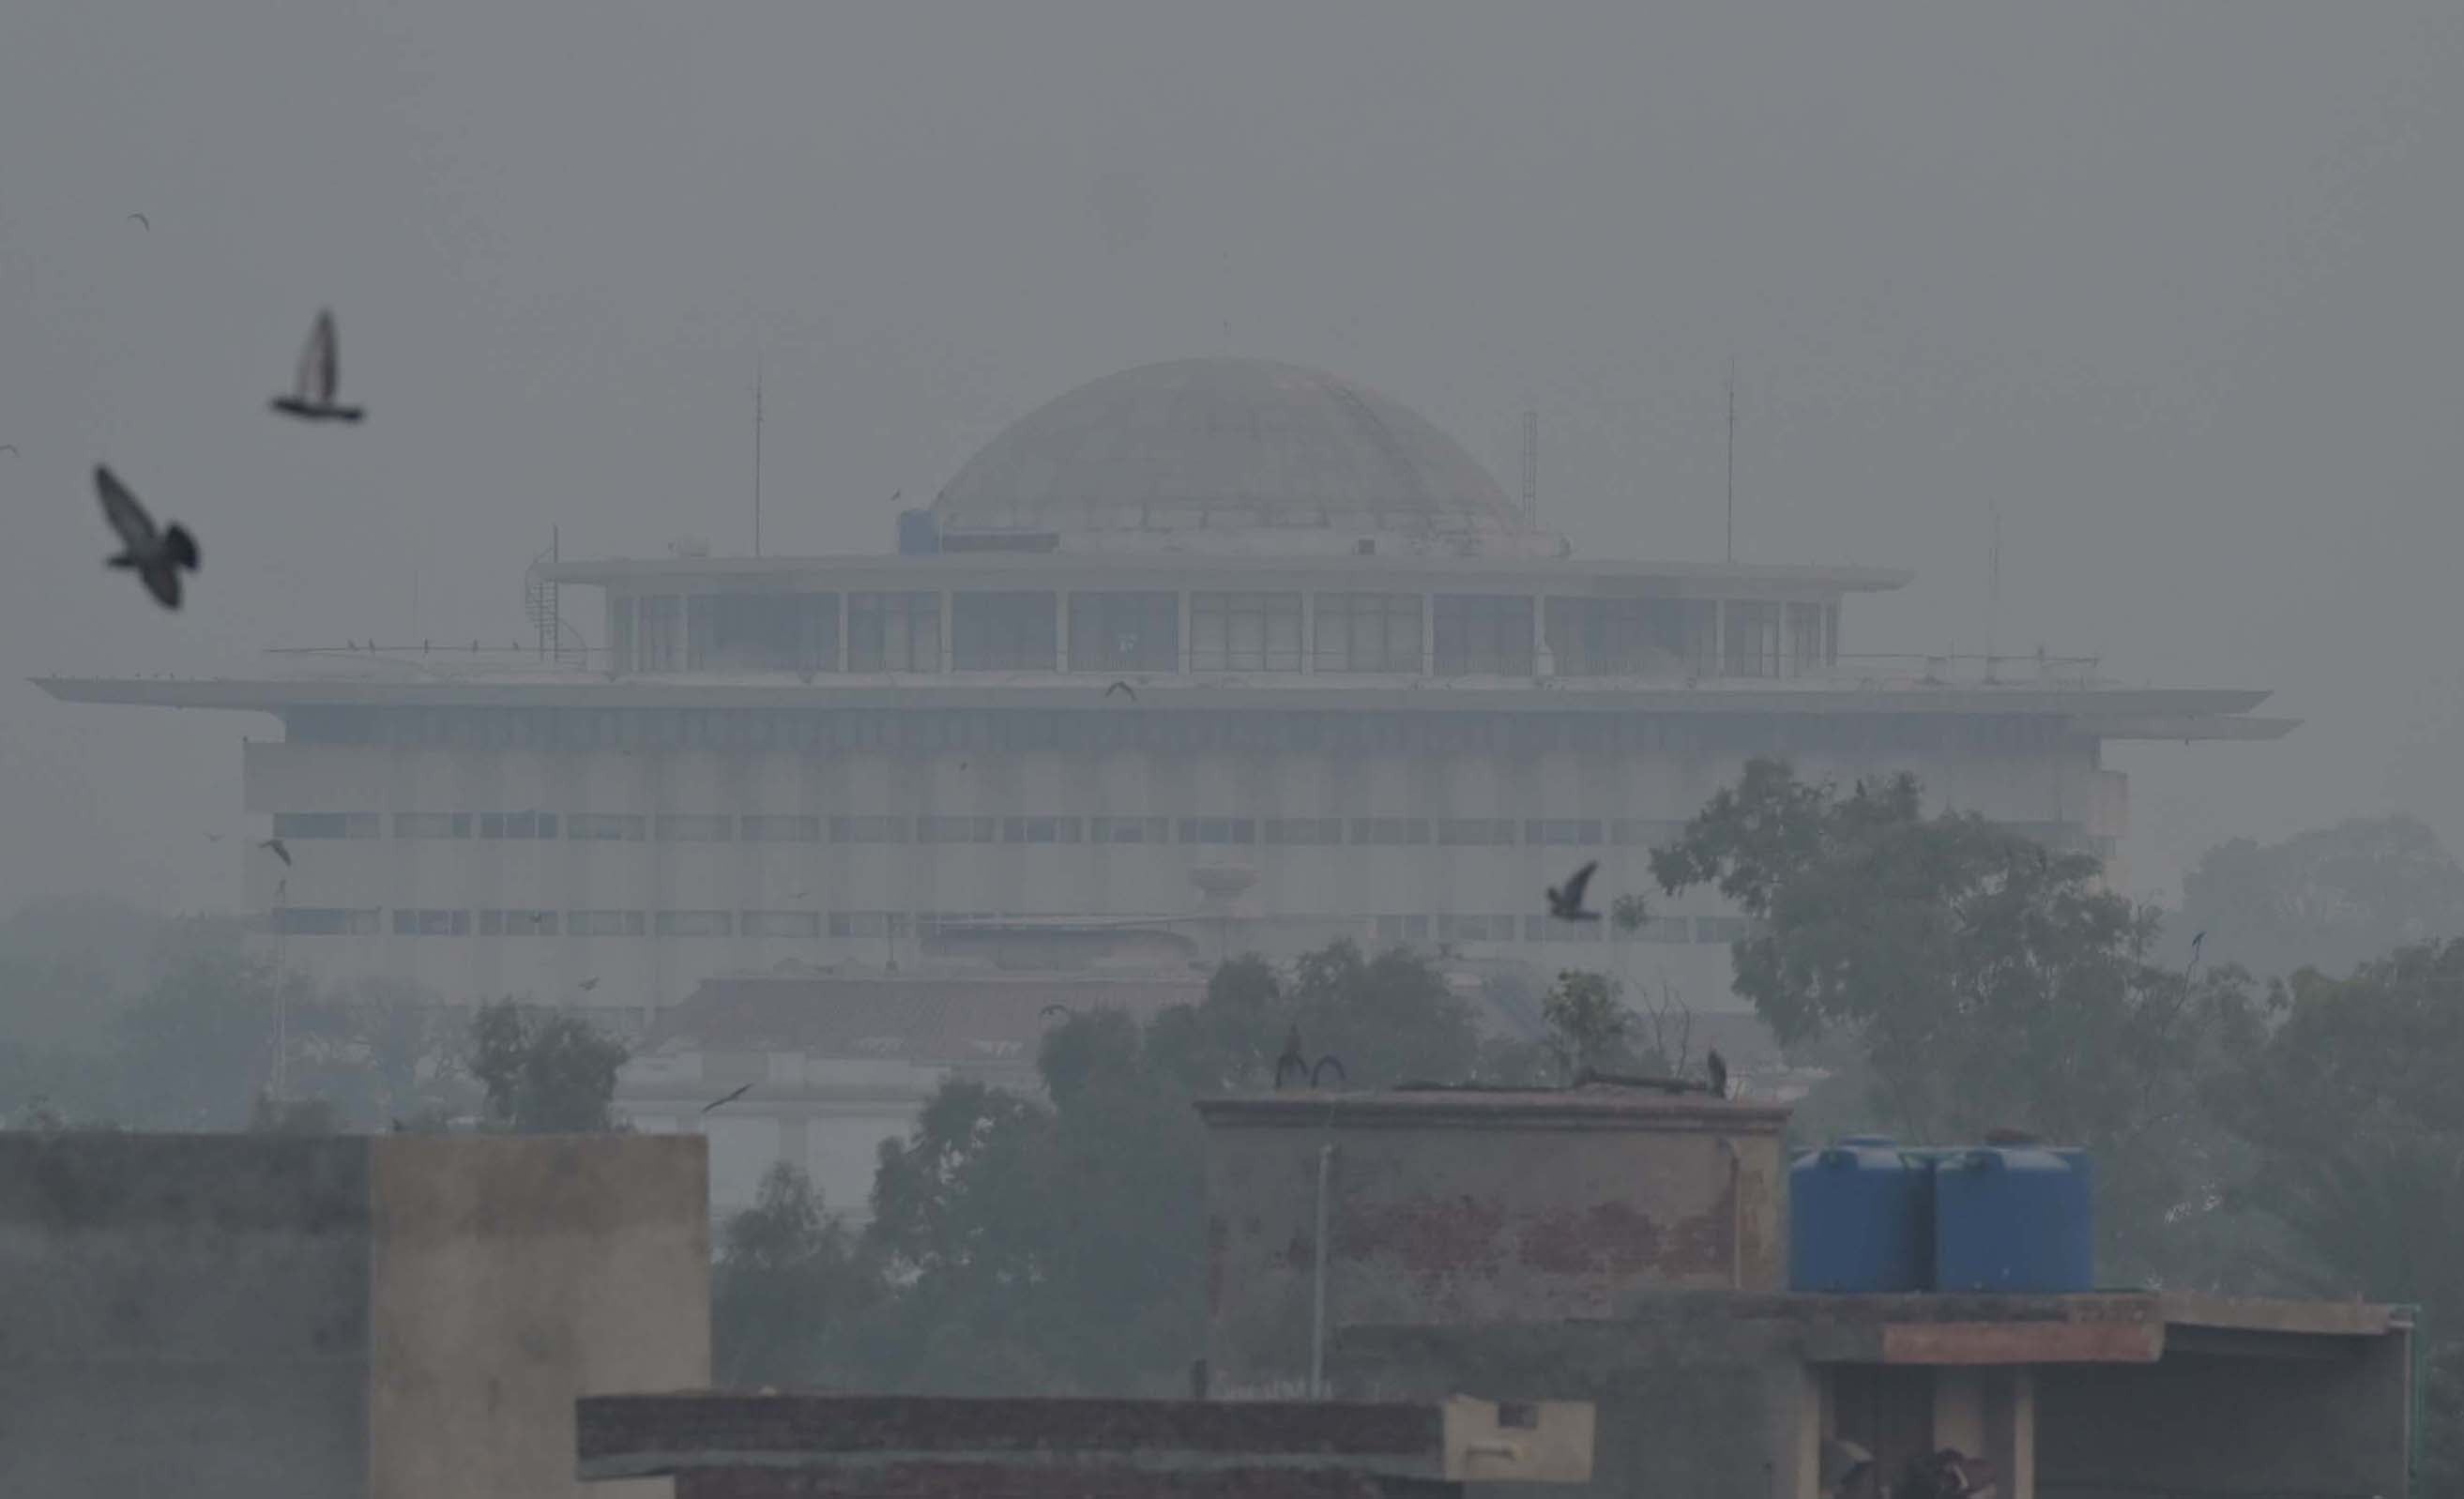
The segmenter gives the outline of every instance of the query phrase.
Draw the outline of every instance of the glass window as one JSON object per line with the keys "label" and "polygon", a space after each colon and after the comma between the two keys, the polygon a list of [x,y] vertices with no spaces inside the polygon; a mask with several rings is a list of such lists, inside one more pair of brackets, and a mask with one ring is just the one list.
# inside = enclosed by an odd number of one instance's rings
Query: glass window
{"label": "glass window", "polygon": [[479,836],[484,839],[519,839],[553,838],[557,836],[557,815],[538,812],[481,814],[478,819]]}
{"label": "glass window", "polygon": [[1532,598],[1529,596],[1438,595],[1433,603],[1432,672],[1441,676],[1489,675],[1529,676],[1534,671]]}
{"label": "glass window", "polygon": [[1166,592],[1075,592],[1069,596],[1069,669],[1084,672],[1143,671],[1177,672],[1179,668],[1179,605],[1177,594]]}
{"label": "glass window", "polygon": [[830,841],[846,843],[907,843],[910,837],[908,819],[901,815],[868,815],[833,816],[829,819]]}
{"label": "glass window", "polygon": [[1733,677],[1774,677],[1780,674],[1781,645],[1781,611],[1778,603],[1729,600],[1724,605],[1723,631],[1724,674]]}
{"label": "glass window", "polygon": [[1817,603],[1791,603],[1785,605],[1789,639],[1788,667],[1792,675],[1816,674],[1827,665],[1824,606]]}
{"label": "glass window", "polygon": [[645,914],[637,910],[577,910],[566,913],[567,933],[574,937],[594,936],[624,936],[638,937],[645,934]]}
{"label": "glass window", "polygon": [[829,922],[830,936],[844,938],[893,938],[906,936],[907,921],[904,913],[877,911],[843,911],[830,913]]}
{"label": "glass window", "polygon": [[559,912],[545,910],[498,908],[480,910],[477,914],[477,933],[482,936],[556,936],[559,928]]}
{"label": "glass window", "polygon": [[1267,818],[1262,822],[1263,841],[1269,846],[1309,846],[1339,845],[1344,841],[1342,818]]}
{"label": "glass window", "polygon": [[372,813],[310,813],[274,814],[272,820],[274,836],[286,839],[375,838],[381,836],[381,815]]}
{"label": "glass window", "polygon": [[1516,842],[1514,822],[1510,819],[1497,818],[1450,818],[1439,820],[1437,842],[1442,846],[1510,846]]}
{"label": "glass window", "polygon": [[470,913],[466,910],[426,909],[397,909],[393,911],[393,930],[396,935],[429,936],[468,936],[470,929]]}
{"label": "glass window", "polygon": [[1615,933],[1620,940],[1665,944],[1683,944],[1691,940],[1689,920],[1683,917],[1649,917],[1630,934],[1619,928]]}
{"label": "glass window", "polygon": [[838,600],[836,593],[749,592],[693,595],[690,599],[689,658],[693,670],[776,670],[807,674],[837,669]]}
{"label": "glass window", "polygon": [[1681,835],[1683,824],[1678,821],[1647,819],[1618,818],[1610,823],[1611,842],[1617,846],[1658,847],[1676,840]]}
{"label": "glass window", "polygon": [[1357,845],[1426,845],[1430,840],[1429,822],[1425,819],[1395,816],[1351,818],[1351,843]]}
{"label": "glass window", "polygon": [[1178,823],[1178,841],[1185,844],[1252,844],[1257,840],[1254,819],[1226,817],[1182,817]]}
{"label": "glass window", "polygon": [[924,815],[915,818],[915,842],[932,844],[994,842],[1000,838],[998,818],[990,816]]}
{"label": "glass window", "polygon": [[638,841],[644,839],[646,819],[643,815],[630,814],[578,814],[569,815],[567,820],[567,836],[573,840],[606,840]]}
{"label": "glass window", "polygon": [[1602,824],[1596,819],[1526,819],[1523,838],[1527,844],[1545,846],[1596,846],[1602,841]]}
{"label": "glass window", "polygon": [[1163,817],[1097,816],[1089,819],[1089,841],[1100,844],[1159,844],[1169,841],[1169,820]]}
{"label": "glass window", "polygon": [[1302,666],[1302,596],[1298,593],[1241,593],[1197,592],[1190,598],[1190,668],[1194,671],[1258,671],[1297,672]]}
{"label": "glass window", "polygon": [[374,908],[275,907],[268,913],[267,924],[272,931],[284,935],[329,936],[373,935],[378,933],[380,911]]}
{"label": "glass window", "polygon": [[959,592],[953,598],[953,663],[957,670],[1051,671],[1057,668],[1057,596],[1048,592]]}
{"label": "glass window", "polygon": [[1701,943],[1731,944],[1747,940],[1752,933],[1752,923],[1749,918],[1730,916],[1701,916],[1693,919],[1694,942]]}
{"label": "glass window", "polygon": [[1534,943],[1593,942],[1604,940],[1601,928],[1612,923],[1605,922],[1573,922],[1559,921],[1545,915],[1527,915],[1523,920],[1523,941]]}
{"label": "glass window", "polygon": [[819,912],[789,910],[781,911],[747,910],[737,913],[740,933],[747,937],[788,938],[816,938],[821,934]]}
{"label": "glass window", "polygon": [[1381,945],[1393,946],[1415,943],[1425,943],[1429,938],[1430,919],[1424,915],[1380,915],[1375,920],[1376,940]]}
{"label": "glass window", "polygon": [[732,935],[732,913],[727,911],[689,910],[665,910],[655,913],[655,935],[666,937],[724,937]]}
{"label": "glass window", "polygon": [[647,673],[671,672],[680,669],[683,663],[682,641],[683,633],[680,601],[675,596],[652,596],[638,599],[636,609],[636,670]]}
{"label": "glass window", "polygon": [[635,602],[630,597],[611,597],[608,601],[609,615],[609,663],[612,669],[621,673],[632,669],[634,641]]}
{"label": "glass window", "polygon": [[472,819],[469,814],[417,813],[396,813],[393,824],[394,836],[398,838],[465,838],[470,836]]}
{"label": "glass window", "polygon": [[1509,915],[1441,914],[1437,919],[1437,934],[1440,941],[1465,942],[1509,942],[1514,940],[1517,927],[1516,918]]}
{"label": "glass window", "polygon": [[1325,672],[1419,672],[1421,668],[1421,597],[1415,594],[1319,594],[1314,600],[1315,669]]}
{"label": "glass window", "polygon": [[661,841],[728,841],[732,839],[734,824],[733,818],[726,815],[669,814],[656,815],[654,826],[656,838]]}
{"label": "glass window", "polygon": [[848,667],[851,672],[938,672],[941,668],[941,600],[937,591],[851,593],[848,597]]}
{"label": "glass window", "polygon": [[1671,677],[1706,670],[1712,659],[1713,601],[1657,597],[1575,598],[1550,597],[1544,619],[1554,673],[1564,676]]}
{"label": "glass window", "polygon": [[1001,839],[1007,843],[1078,843],[1082,841],[1082,820],[1073,816],[1026,816],[1005,818],[1002,823]]}
{"label": "glass window", "polygon": [[739,818],[739,834],[744,841],[772,842],[814,842],[820,840],[822,824],[819,815],[749,815]]}

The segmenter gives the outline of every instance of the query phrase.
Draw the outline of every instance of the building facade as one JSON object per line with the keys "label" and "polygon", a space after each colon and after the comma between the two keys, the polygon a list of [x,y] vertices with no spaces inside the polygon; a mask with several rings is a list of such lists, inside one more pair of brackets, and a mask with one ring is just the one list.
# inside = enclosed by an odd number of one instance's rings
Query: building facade
{"label": "building facade", "polygon": [[[527,594],[541,643],[528,651],[370,646],[286,655],[283,669],[247,680],[47,679],[61,700],[253,711],[281,728],[246,749],[244,804],[280,847],[248,854],[246,902],[288,963],[332,978],[386,975],[459,1003],[506,995],[596,1007],[642,1023],[710,975],[798,965],[846,971],[1185,971],[1233,950],[1286,954],[1337,936],[1665,978],[1698,1009],[1727,1003],[1727,948],[1739,921],[1709,897],[1661,903],[1634,933],[1546,921],[1543,888],[1595,858],[1599,901],[1648,889],[1647,853],[1756,754],[1839,778],[1914,771],[1930,798],[2110,858],[2127,815],[2123,780],[2100,758],[2112,739],[2271,738],[2292,726],[2248,716],[2264,692],[2120,687],[2080,661],[1884,658],[1859,649],[1852,600],[1908,580],[1889,569],[1582,560],[1539,530],[1455,443],[1408,409],[1337,378],[1259,360],[1202,359],[1127,370],[1064,396],[997,436],[881,555],[542,561]],[[581,643],[579,589],[596,591],[598,645]]]}

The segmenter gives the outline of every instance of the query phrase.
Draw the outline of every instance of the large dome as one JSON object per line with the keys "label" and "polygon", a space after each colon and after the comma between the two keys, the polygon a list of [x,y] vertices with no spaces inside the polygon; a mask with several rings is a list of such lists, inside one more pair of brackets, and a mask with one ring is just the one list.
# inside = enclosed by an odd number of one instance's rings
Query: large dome
{"label": "large dome", "polygon": [[1391,533],[1423,538],[1494,536],[1522,532],[1522,522],[1491,475],[1454,441],[1414,411],[1374,391],[1312,369],[1258,359],[1199,358],[1138,366],[1082,385],[1016,421],[979,451],[936,498],[932,512],[943,532],[1023,530],[1059,532],[1072,541],[1138,535],[1187,543],[1261,532],[1312,532],[1329,538]]}

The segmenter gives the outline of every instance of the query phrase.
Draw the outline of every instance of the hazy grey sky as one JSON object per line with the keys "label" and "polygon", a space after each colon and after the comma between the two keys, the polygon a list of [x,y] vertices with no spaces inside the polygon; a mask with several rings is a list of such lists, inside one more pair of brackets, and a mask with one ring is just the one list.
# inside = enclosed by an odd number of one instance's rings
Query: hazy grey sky
{"label": "hazy grey sky", "polygon": [[[181,907],[233,901],[238,743],[270,721],[54,705],[29,673],[239,669],[265,644],[518,635],[520,571],[559,524],[567,554],[650,553],[684,532],[746,547],[754,351],[768,362],[767,532],[772,551],[886,548],[892,489],[926,498],[1004,421],[1083,380],[1144,360],[1227,352],[1326,366],[1423,409],[1510,480],[1520,411],[1541,412],[1544,512],[1588,554],[1718,556],[1725,367],[1741,382],[1739,553],[1751,560],[1902,562],[1920,573],[1903,596],[1851,604],[1854,649],[1977,650],[1984,641],[1989,504],[2004,512],[2002,648],[2099,654],[2129,680],[2268,687],[2308,726],[2277,745],[2118,749],[2134,780],[2133,878],[2157,886],[2209,842],[2401,806],[2461,843],[2464,642],[2464,8],[2455,5],[1881,6],[1149,5],[154,4],[16,0],[0,25],[0,903],[47,888],[101,888]],[[99,457],[202,538],[206,570],[176,618],[110,575],[85,470]],[[263,413],[319,304],[341,316],[344,395],[372,408],[364,429],[307,430]]]}

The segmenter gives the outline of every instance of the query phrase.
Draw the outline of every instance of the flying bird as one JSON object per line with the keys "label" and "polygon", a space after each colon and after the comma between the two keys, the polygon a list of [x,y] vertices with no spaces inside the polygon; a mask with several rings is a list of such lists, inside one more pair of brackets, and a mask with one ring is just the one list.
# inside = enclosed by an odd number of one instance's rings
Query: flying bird
{"label": "flying bird", "polygon": [[1290,1027],[1282,1052],[1276,1060],[1275,1086],[1280,1091],[1287,1075],[1296,1075],[1306,1079],[1311,1069],[1303,1050],[1300,1032],[1296,1023]]}
{"label": "flying bird", "polygon": [[594,989],[601,980],[594,976],[581,981],[577,988],[585,992]]}
{"label": "flying bird", "polygon": [[141,503],[105,467],[98,466],[95,472],[96,489],[106,519],[122,543],[122,552],[107,559],[107,565],[136,571],[149,592],[164,608],[177,610],[181,601],[180,570],[197,571],[200,554],[191,533],[176,522],[160,529]]}
{"label": "flying bird", "polygon": [[1551,916],[1556,919],[1571,922],[1598,921],[1598,912],[1584,909],[1583,903],[1588,885],[1597,867],[1596,860],[1585,864],[1572,875],[1561,886],[1549,888],[1547,895]]}
{"label": "flying bird", "polygon": [[746,1095],[755,1084],[748,1081],[730,1093],[704,1106],[700,1112],[704,1115],[708,1115],[718,1108]]}
{"label": "flying bird", "polygon": [[285,841],[278,836],[260,841],[256,846],[275,855],[286,867],[292,867],[294,860]]}
{"label": "flying bird", "polygon": [[1133,703],[1136,701],[1136,693],[1126,682],[1116,680],[1106,688],[1104,695],[1108,699],[1116,693],[1127,695]]}
{"label": "flying bird", "polygon": [[1040,1018],[1048,1017],[1057,1013],[1064,1015],[1073,1015],[1074,1011],[1065,1004],[1053,1003],[1043,1007],[1039,1013]]}
{"label": "flying bird", "polygon": [[275,411],[306,421],[358,423],[364,417],[363,408],[340,406],[334,400],[339,378],[338,343],[334,320],[330,311],[321,311],[299,358],[295,393],[288,396],[275,398],[270,404]]}
{"label": "flying bird", "polygon": [[143,227],[150,233],[150,221],[143,212],[132,212],[126,215],[127,220],[139,223]]}
{"label": "flying bird", "polygon": [[13,456],[19,452],[15,444],[0,444],[0,451],[6,451]]}
{"label": "flying bird", "polygon": [[1725,1059],[1715,1046],[1708,1051],[1706,1061],[1710,1091],[1715,1097],[1726,1098],[1728,1095],[1728,1070]]}
{"label": "flying bird", "polygon": [[1310,1069],[1309,1076],[1310,1088],[1315,1089],[1321,1086],[1321,1076],[1326,1069],[1331,1068],[1338,1082],[1348,1084],[1348,1072],[1338,1056],[1330,1054],[1320,1058]]}

